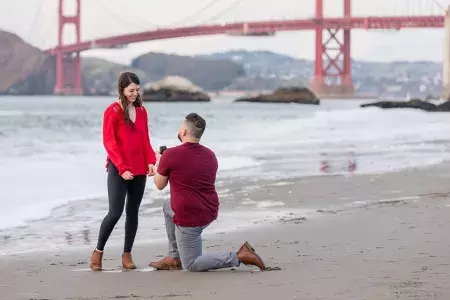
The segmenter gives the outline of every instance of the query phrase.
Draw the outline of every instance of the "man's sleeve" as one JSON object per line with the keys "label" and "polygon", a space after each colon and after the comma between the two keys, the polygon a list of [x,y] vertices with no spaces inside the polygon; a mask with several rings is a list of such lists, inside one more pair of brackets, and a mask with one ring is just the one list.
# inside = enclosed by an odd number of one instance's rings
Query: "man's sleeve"
{"label": "man's sleeve", "polygon": [[170,175],[171,167],[171,153],[170,149],[169,149],[165,151],[161,156],[158,167],[157,166],[157,171],[160,175],[164,176],[168,176]]}

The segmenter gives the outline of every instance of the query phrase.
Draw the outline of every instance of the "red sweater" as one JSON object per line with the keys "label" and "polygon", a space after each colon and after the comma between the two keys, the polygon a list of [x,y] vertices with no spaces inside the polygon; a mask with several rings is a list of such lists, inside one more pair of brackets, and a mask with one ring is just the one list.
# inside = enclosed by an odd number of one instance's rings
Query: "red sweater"
{"label": "red sweater", "polygon": [[123,116],[123,111],[119,103],[115,102],[104,111],[103,130],[103,143],[107,153],[107,165],[111,161],[117,168],[121,176],[125,171],[129,171],[134,175],[144,175],[148,173],[148,164],[156,164],[156,159],[155,153],[150,143],[148,124],[148,117],[146,109],[142,106],[136,108],[136,118],[133,126],[126,123]]}

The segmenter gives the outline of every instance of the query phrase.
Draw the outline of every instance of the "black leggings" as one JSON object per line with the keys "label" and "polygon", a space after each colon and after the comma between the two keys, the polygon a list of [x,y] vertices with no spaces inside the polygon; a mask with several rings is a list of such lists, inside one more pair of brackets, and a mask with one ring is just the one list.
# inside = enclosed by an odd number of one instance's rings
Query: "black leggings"
{"label": "black leggings", "polygon": [[125,237],[124,252],[131,252],[135,238],[138,226],[138,215],[139,209],[143,196],[145,188],[147,176],[143,175],[136,176],[131,180],[125,180],[120,176],[116,167],[110,162],[108,169],[108,175],[107,182],[109,202],[109,211],[101,223],[97,247],[102,252],[108,239],[115,226],[119,220],[123,212],[125,203],[125,198],[127,195],[125,230]]}

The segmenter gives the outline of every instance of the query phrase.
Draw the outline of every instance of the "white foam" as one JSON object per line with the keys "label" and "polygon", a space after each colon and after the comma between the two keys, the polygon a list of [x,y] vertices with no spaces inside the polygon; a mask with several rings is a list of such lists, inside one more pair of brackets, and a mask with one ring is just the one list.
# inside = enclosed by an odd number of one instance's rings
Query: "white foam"
{"label": "white foam", "polygon": [[70,271],[78,272],[93,271],[89,268],[84,268],[80,269],[71,269]]}
{"label": "white foam", "polygon": [[293,182],[289,182],[279,181],[281,182],[277,182],[269,185],[270,186],[280,186],[291,185],[292,183]]}
{"label": "white foam", "polygon": [[261,164],[260,163],[250,157],[233,155],[234,156],[219,156],[218,159],[219,167],[219,171],[226,171],[240,169],[248,167],[253,167],[258,166]]}
{"label": "white foam", "polygon": [[372,200],[365,200],[353,201],[352,203],[348,204],[348,206],[353,207],[359,207],[368,205],[372,204],[376,204],[393,203],[399,201],[408,201],[406,202],[417,200],[421,198],[418,196],[402,196],[400,197],[388,198],[384,198]]}
{"label": "white foam", "polygon": [[150,207],[148,208],[142,208],[140,211],[140,213],[145,214],[149,214],[158,212],[162,211],[162,207]]}
{"label": "white foam", "polygon": [[126,270],[124,270],[121,268],[105,268],[101,271],[104,273],[121,273],[125,271]]}
{"label": "white foam", "polygon": [[[122,268],[105,268],[100,272],[103,273],[113,273],[132,272],[150,272],[155,271],[157,270],[151,267],[147,267],[149,268],[138,268],[131,270],[126,270]],[[75,272],[94,272],[89,268],[82,268],[80,269],[72,269],[68,271]]]}
{"label": "white foam", "polygon": [[275,207],[280,206],[284,206],[285,204],[284,202],[280,201],[258,201],[257,203],[257,207],[262,208]]}
{"label": "white foam", "polygon": [[144,268],[140,269],[140,268],[135,270],[135,271],[140,272],[152,272],[157,270],[151,267],[148,268]]}

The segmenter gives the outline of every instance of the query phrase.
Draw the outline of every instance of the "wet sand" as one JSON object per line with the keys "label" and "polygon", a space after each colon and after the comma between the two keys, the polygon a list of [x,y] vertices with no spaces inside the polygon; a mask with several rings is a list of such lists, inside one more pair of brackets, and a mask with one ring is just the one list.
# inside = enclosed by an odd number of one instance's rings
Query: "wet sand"
{"label": "wet sand", "polygon": [[[282,210],[310,209],[316,213],[304,219],[295,213],[284,215],[276,221],[262,223],[247,229],[234,232],[220,232],[205,236],[204,252],[235,249],[248,240],[274,271],[261,272],[249,267],[199,273],[189,273],[182,271],[152,271],[147,264],[165,253],[166,244],[135,244],[134,256],[139,270],[124,272],[119,269],[121,248],[106,248],[104,266],[113,270],[106,272],[92,272],[87,269],[90,250],[50,253],[41,252],[33,254],[0,257],[0,299],[214,299],[332,299],[377,299],[450,299],[450,167],[442,166],[381,175],[345,177],[338,176],[306,178],[286,183],[258,182],[262,187],[244,195],[239,193],[239,183],[231,193],[235,197],[244,197],[253,201],[280,200],[286,203]],[[141,237],[146,233],[138,232]]]}

